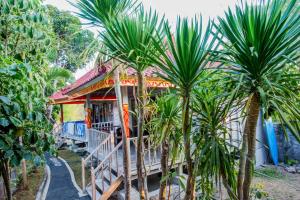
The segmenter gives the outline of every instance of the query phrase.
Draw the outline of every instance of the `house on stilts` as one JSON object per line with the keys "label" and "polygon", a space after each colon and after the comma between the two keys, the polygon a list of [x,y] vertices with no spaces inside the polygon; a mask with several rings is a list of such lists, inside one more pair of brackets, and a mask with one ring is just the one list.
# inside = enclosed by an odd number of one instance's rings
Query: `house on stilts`
{"label": "house on stilts", "polygon": [[[50,98],[52,104],[60,105],[61,111],[61,124],[54,134],[58,137],[60,141],[70,140],[74,143],[80,143],[85,146],[84,150],[88,152],[88,156],[82,159],[82,189],[88,193],[93,200],[108,199],[122,184],[124,176],[123,163],[123,147],[122,134],[115,90],[115,83],[113,75],[111,62],[106,62],[101,64],[89,71],[80,78],[70,85],[53,94]],[[137,89],[137,78],[134,69],[129,67],[123,70],[120,76],[120,82],[122,97],[122,107],[126,136],[130,142],[129,148],[130,172],[133,182],[137,177],[136,161],[137,149],[137,120],[133,112],[135,110],[136,102],[135,94]],[[145,135],[143,139],[144,141],[144,162],[147,175],[157,174],[161,172],[160,158],[161,147],[153,144],[149,136]],[[157,68],[148,68],[145,72],[145,85],[150,94],[153,99],[160,93],[168,88],[173,87],[171,83],[167,82],[156,75]],[[64,122],[63,107],[66,104],[80,104],[84,105],[85,112],[84,121],[68,122]],[[260,115],[257,126],[256,165],[260,165],[266,162],[267,159],[263,133],[262,120],[262,116]],[[229,118],[228,123],[231,133],[228,139],[233,146],[241,147],[241,135],[243,123],[240,121],[232,122]],[[184,164],[182,155],[180,155],[172,167],[181,171]],[[133,186],[131,195],[137,195],[131,199],[138,199],[137,191]],[[87,173],[92,175],[90,181],[85,179]]]}
{"label": "house on stilts", "polygon": [[[72,84],[55,93],[50,97],[52,104],[56,104],[60,105],[61,111],[61,126],[55,134],[62,139],[72,140],[75,143],[81,143],[85,145],[85,149],[88,153],[88,156],[82,159],[82,179],[83,191],[85,191],[91,196],[93,200],[106,199],[120,186],[123,180],[123,158],[122,133],[120,125],[119,115],[114,87],[114,81],[111,63],[106,62],[88,72]],[[126,135],[129,139],[130,146],[129,150],[131,171],[131,180],[137,179],[136,159],[137,151],[137,119],[131,111],[135,110],[135,93],[137,85],[137,80],[135,72],[132,68],[126,68],[120,77],[120,82],[122,97],[123,118],[125,123]],[[146,134],[144,137],[144,161],[147,171],[147,175],[155,174],[160,172],[160,147],[155,147]],[[151,91],[152,98],[167,88],[172,87],[170,83],[156,76],[156,68],[150,68],[145,71],[145,84],[147,89]],[[66,104],[83,104],[85,111],[85,121],[64,122],[63,107]],[[91,183],[85,179],[85,174],[91,172]],[[178,162],[173,165],[175,169],[182,161],[178,158]]]}

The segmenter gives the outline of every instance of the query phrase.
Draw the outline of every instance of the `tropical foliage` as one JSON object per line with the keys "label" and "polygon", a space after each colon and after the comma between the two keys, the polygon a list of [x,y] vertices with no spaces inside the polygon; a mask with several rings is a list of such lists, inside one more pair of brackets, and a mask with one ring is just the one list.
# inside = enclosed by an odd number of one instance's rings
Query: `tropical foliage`
{"label": "tropical foliage", "polygon": [[[149,112],[148,117],[150,121],[146,123],[146,130],[150,133],[150,137],[154,142],[155,146],[152,148],[157,148],[161,146],[161,157],[160,161],[162,173],[162,179],[160,183],[159,199],[165,200],[170,198],[170,189],[167,197],[167,186],[171,184],[174,177],[174,172],[171,171],[172,167],[178,160],[180,156],[180,152],[182,149],[182,142],[180,122],[180,99],[175,94],[171,93],[162,93],[160,97],[156,98],[148,107]],[[171,160],[171,164],[169,166],[169,160]]]}
{"label": "tropical foliage", "polygon": [[164,25],[164,31],[166,35],[166,47],[164,44],[164,38],[159,37],[159,40],[153,40],[155,49],[149,57],[150,62],[159,67],[164,72],[159,75],[176,86],[180,95],[182,98],[182,132],[184,139],[184,143],[185,157],[187,161],[188,178],[186,188],[186,194],[185,199],[194,199],[195,191],[195,176],[193,168],[193,164],[194,160],[191,149],[192,144],[191,137],[191,100],[192,90],[199,81],[199,77],[203,72],[204,68],[208,65],[214,49],[215,49],[219,46],[215,43],[216,39],[209,40],[212,25],[209,21],[207,28],[203,30],[202,21],[202,17],[199,22],[195,19],[189,23],[188,19],[181,20],[179,17],[177,24],[174,37],[167,22]]}
{"label": "tropical foliage", "polygon": [[[84,67],[86,63],[90,61],[94,56],[96,49],[99,45],[90,45],[93,44],[98,44],[94,37],[94,35],[91,31],[82,29],[81,22],[77,17],[66,11],[59,11],[55,6],[47,5],[47,13],[50,19],[51,19],[51,23],[54,34],[52,38],[52,47],[48,54],[49,54],[51,62],[52,62],[57,66],[65,68],[73,72],[80,68]],[[89,51],[84,51],[85,49],[89,49]]]}
{"label": "tropical foliage", "polygon": [[[145,94],[140,90],[143,86],[143,71],[150,66],[158,67],[159,76],[175,85],[175,89],[180,96],[181,116],[181,131],[184,138],[184,148],[188,174],[185,199],[195,199],[195,192],[196,176],[200,177],[197,183],[202,193],[202,198],[212,198],[213,179],[221,179],[231,198],[236,199],[249,199],[250,186],[253,168],[255,161],[256,126],[260,110],[264,111],[264,116],[273,116],[290,128],[295,136],[299,139],[298,123],[299,119],[299,78],[298,64],[299,52],[299,6],[296,0],[288,2],[277,0],[249,4],[242,2],[237,5],[234,10],[229,9],[223,18],[219,17],[217,22],[208,22],[207,29],[202,28],[202,18],[191,20],[178,18],[174,33],[168,23],[157,19],[155,12],[151,11],[146,15],[142,9],[134,9],[129,5],[137,5],[134,1],[126,0],[114,1],[100,0],[94,1],[82,0],[76,5],[81,11],[79,15],[84,18],[89,20],[91,24],[104,28],[100,34],[104,45],[109,49],[108,55],[136,69],[138,78],[138,102],[140,106],[145,105],[144,98]],[[236,149],[228,143],[228,136],[233,132],[228,127],[227,121],[234,112],[240,118],[245,120],[245,125],[239,163],[239,172],[237,177],[235,170]],[[158,125],[157,132],[164,133],[164,128],[168,121],[162,120],[154,120],[163,116],[166,120],[172,118],[164,115],[164,106],[171,102],[168,98],[157,102],[157,114],[153,116],[152,123]],[[142,108],[139,112],[139,129],[143,131],[143,118],[144,112]],[[214,69],[218,72],[218,79],[211,79],[213,75],[204,71]],[[160,139],[163,143],[168,136],[163,133]],[[163,177],[161,191],[165,190]],[[140,190],[142,199],[145,191]],[[160,199],[166,198],[161,194]],[[139,178],[143,180],[140,173]]]}
{"label": "tropical foliage", "polygon": [[34,160],[36,164],[40,163],[45,151],[49,151],[52,143],[54,142],[53,138],[48,134],[52,127],[45,114],[47,99],[45,96],[45,81],[43,77],[36,73],[34,68],[27,64],[1,57],[0,64],[1,91],[0,102],[0,160],[1,176],[3,177],[8,197],[10,199],[9,167],[14,167],[19,165],[22,159],[30,160]]}
{"label": "tropical foliage", "polygon": [[[69,70],[58,67],[50,67],[52,59],[51,55],[52,49],[60,49],[56,46],[55,35],[51,27],[52,21],[49,17],[47,7],[43,6],[40,1],[33,0],[23,1],[15,0],[17,1],[0,1],[0,77],[1,81],[0,94],[0,164],[1,172],[5,185],[7,198],[11,200],[10,182],[9,182],[11,167],[19,166],[21,160],[30,160],[37,164],[42,163],[45,151],[52,151],[54,140],[49,134],[52,128],[51,120],[55,112],[52,112],[52,107],[47,106],[49,102],[47,97],[56,90],[62,87],[68,82],[72,81],[72,75]],[[70,47],[64,47],[65,50]]]}
{"label": "tropical foliage", "polygon": [[275,110],[280,121],[287,125],[299,140],[299,134],[286,117],[286,115],[293,115],[295,119],[299,119],[300,111],[296,104],[288,101],[299,102],[298,92],[289,87],[295,80],[299,80],[299,72],[292,73],[288,69],[294,64],[298,62],[299,55],[300,41],[299,35],[300,31],[299,25],[300,21],[299,14],[299,7],[296,0],[293,0],[287,3],[285,1],[273,0],[257,5],[245,3],[241,6],[237,6],[233,12],[230,8],[226,13],[226,18],[219,18],[219,25],[214,26],[218,31],[215,35],[221,34],[223,37],[218,39],[222,43],[223,49],[220,53],[220,61],[224,63],[228,66],[226,71],[230,79],[239,88],[240,97],[247,99],[247,118],[244,132],[247,136],[247,146],[241,157],[249,157],[240,165],[238,193],[240,199],[249,199],[250,187],[255,159],[256,125],[260,108],[265,107],[266,110],[272,108]]}

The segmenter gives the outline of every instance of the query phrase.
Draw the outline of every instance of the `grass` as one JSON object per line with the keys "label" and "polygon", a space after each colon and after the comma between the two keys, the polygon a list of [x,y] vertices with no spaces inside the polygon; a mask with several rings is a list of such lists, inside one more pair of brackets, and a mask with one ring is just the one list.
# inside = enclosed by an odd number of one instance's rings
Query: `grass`
{"label": "grass", "polygon": [[[81,175],[82,177],[81,166],[81,157],[75,153],[69,150],[59,150],[58,152],[58,156],[59,156],[65,160],[68,163],[72,170],[74,174],[76,182],[78,185],[78,186],[82,188],[82,182]],[[90,173],[87,169],[85,175],[86,183],[89,183],[90,181]]]}
{"label": "grass", "polygon": [[265,178],[267,177],[272,178],[281,179],[285,178],[285,175],[279,170],[275,167],[263,167],[265,168],[261,168],[257,170],[255,170],[255,177],[260,177]]}
{"label": "grass", "polygon": [[35,199],[37,192],[41,183],[42,183],[44,174],[44,167],[40,166],[42,167],[38,167],[37,169],[32,171],[28,176],[28,186],[26,189],[22,189],[20,185],[19,184],[18,188],[14,194],[13,197],[14,200],[19,200],[23,199],[24,200],[28,200]]}

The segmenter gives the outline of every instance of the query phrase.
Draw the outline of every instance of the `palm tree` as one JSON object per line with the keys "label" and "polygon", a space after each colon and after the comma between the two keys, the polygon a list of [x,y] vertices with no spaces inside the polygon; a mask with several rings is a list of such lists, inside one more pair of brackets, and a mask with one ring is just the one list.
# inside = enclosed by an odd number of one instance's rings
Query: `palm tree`
{"label": "palm tree", "polygon": [[137,1],[135,0],[80,0],[75,4],[70,3],[81,11],[78,14],[81,18],[86,19],[91,25],[98,26],[105,29],[110,22],[120,16],[127,15],[127,14],[132,12],[138,7],[137,5]]}
{"label": "palm tree", "polygon": [[[136,1],[130,0],[81,0],[76,4],[73,5],[80,10],[79,16],[83,18],[88,20],[92,25],[101,27],[105,30],[109,25],[113,21],[117,18],[130,12],[136,8]],[[122,103],[122,97],[120,85],[119,72],[119,67],[116,67],[114,72],[115,86],[115,90],[116,94],[120,120],[121,124],[123,143],[123,153],[124,175],[125,197],[126,200],[130,199],[131,183],[130,167],[129,152],[129,139],[125,135],[125,128],[123,116]],[[100,45],[99,55],[104,56],[111,53],[107,50],[106,46]],[[113,65],[114,63],[112,58]]]}
{"label": "palm tree", "polygon": [[169,158],[173,153],[177,154],[178,148],[180,144],[176,140],[175,144],[172,139],[176,134],[177,130],[179,129],[178,125],[180,121],[180,102],[178,97],[174,94],[166,94],[162,94],[162,96],[157,98],[154,103],[155,113],[153,117],[150,122],[151,129],[153,132],[156,143],[160,145],[162,150],[161,155],[161,163],[162,179],[160,183],[159,200],[166,200],[166,190],[168,181],[169,171],[170,171],[169,164]]}
{"label": "palm tree", "polygon": [[[70,83],[70,82],[74,81],[74,78],[71,72],[71,71],[68,70],[64,68],[58,67],[51,67],[46,69],[45,70],[46,75],[45,78],[45,96],[49,96],[59,89],[60,89],[66,85],[66,83]],[[52,118],[53,107],[54,106],[50,104],[47,108],[47,119],[53,123],[56,121]]]}
{"label": "palm tree", "polygon": [[145,96],[144,70],[152,64],[145,59],[145,55],[152,50],[152,37],[155,37],[157,33],[160,29],[160,25],[158,15],[154,12],[145,13],[142,7],[135,16],[121,17],[111,23],[110,25],[102,35],[104,44],[109,48],[112,53],[112,56],[118,59],[122,62],[136,70],[137,74],[138,87],[137,96],[138,119],[137,126],[138,131],[137,154],[137,163],[138,185],[141,199],[147,199],[146,175],[143,169],[143,160],[144,162],[143,149],[144,116]]}
{"label": "palm tree", "polygon": [[[144,12],[143,8],[140,8],[137,13],[132,13],[130,15],[128,5],[135,5],[135,2],[130,0],[112,1],[111,6],[109,0],[100,0],[96,1],[86,0],[82,0],[77,5],[81,10],[81,16],[89,20],[94,24],[102,26],[105,30],[101,35],[103,40],[103,44],[110,50],[111,56],[136,70],[138,82],[138,92],[137,96],[138,108],[138,130],[137,165],[139,189],[141,199],[147,198],[146,183],[146,178],[144,173],[142,164],[143,162],[143,134],[144,118],[145,92],[143,71],[152,63],[147,63],[145,58],[143,58],[145,54],[151,50],[151,38],[154,37],[159,29],[159,22],[157,14],[150,11],[149,14]],[[113,13],[109,10],[113,10],[116,9]],[[129,16],[124,16],[125,12]],[[110,12],[102,14],[106,11]],[[117,2],[121,5],[119,7]]]}
{"label": "palm tree", "polygon": [[[211,22],[209,22],[206,30],[202,30],[202,17],[199,23],[195,18],[190,24],[188,19],[181,20],[179,17],[174,35],[172,34],[168,23],[163,24],[166,36],[166,42],[164,37],[159,40],[154,40],[155,52],[149,58],[151,62],[158,66],[164,73],[160,75],[166,80],[174,84],[177,88],[182,98],[182,132],[184,139],[185,156],[187,163],[188,176],[186,188],[185,200],[194,199],[195,187],[195,177],[193,171],[193,161],[191,149],[191,137],[190,133],[191,125],[190,123],[191,119],[191,110],[190,106],[191,100],[191,93],[193,88],[198,81],[198,79],[204,69],[209,63],[210,58],[213,54],[209,53],[214,50],[217,46],[214,38],[210,39],[211,27]],[[159,56],[155,53],[159,51]]]}
{"label": "palm tree", "polygon": [[193,94],[194,101],[193,106],[193,120],[194,124],[193,139],[197,148],[194,153],[196,157],[195,162],[196,173],[200,178],[197,183],[203,199],[211,199],[214,193],[212,180],[222,180],[223,183],[231,199],[237,199],[236,192],[236,178],[234,157],[235,155],[231,149],[232,145],[227,140],[231,133],[229,123],[236,122],[236,120],[233,116],[239,111],[238,101],[233,101],[236,97],[235,92],[232,92],[223,80],[222,74],[216,74],[208,77],[213,77],[213,79],[209,78],[204,81],[194,89]]}
{"label": "palm tree", "polygon": [[219,24],[214,27],[219,31],[215,35],[223,35],[219,39],[223,46],[220,56],[220,60],[227,65],[226,72],[234,84],[241,86],[239,91],[247,100],[247,115],[244,133],[246,141],[244,147],[246,155],[241,156],[238,183],[238,199],[249,200],[249,192],[255,160],[256,126],[258,118],[260,107],[266,106],[275,108],[279,115],[279,119],[290,127],[295,136],[300,137],[286,117],[286,113],[292,113],[296,119],[300,119],[300,111],[296,104],[288,104],[289,99],[299,99],[294,91],[287,87],[287,83],[299,77],[299,74],[284,73],[291,66],[287,63],[293,62],[298,65],[300,42],[300,23],[299,12],[300,8],[297,4],[297,0],[285,1],[276,0],[272,1],[270,0],[258,5],[253,3],[249,4],[245,3],[236,6],[233,12],[230,8],[226,13],[225,18],[219,18]]}

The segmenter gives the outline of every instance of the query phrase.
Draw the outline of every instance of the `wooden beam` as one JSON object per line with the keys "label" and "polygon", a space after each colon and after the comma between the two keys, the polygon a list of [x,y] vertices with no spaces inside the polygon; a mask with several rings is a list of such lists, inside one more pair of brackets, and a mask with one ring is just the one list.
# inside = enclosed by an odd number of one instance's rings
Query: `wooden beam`
{"label": "wooden beam", "polygon": [[101,196],[100,200],[107,200],[111,195],[119,186],[122,182],[123,180],[123,176],[120,176],[113,182],[112,183],[108,189],[109,190],[104,191],[102,195]]}
{"label": "wooden beam", "polygon": [[62,125],[64,123],[64,119],[63,108],[63,104],[60,104],[60,121]]}

